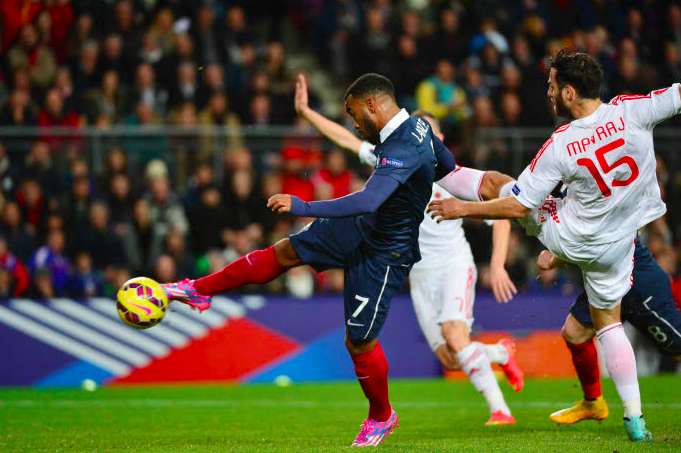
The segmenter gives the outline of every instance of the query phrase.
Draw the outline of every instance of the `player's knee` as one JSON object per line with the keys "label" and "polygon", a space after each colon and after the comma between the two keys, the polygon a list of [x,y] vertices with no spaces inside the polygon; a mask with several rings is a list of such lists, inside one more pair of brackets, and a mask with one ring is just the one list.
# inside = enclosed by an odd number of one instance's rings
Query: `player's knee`
{"label": "player's knee", "polygon": [[442,324],[442,334],[449,348],[455,352],[458,352],[462,350],[471,343],[470,338],[469,329],[466,323],[461,321],[449,321]]}
{"label": "player's knee", "polygon": [[458,361],[455,356],[446,344],[442,344],[436,348],[434,352],[436,356],[445,370],[450,371],[455,371],[460,369]]}
{"label": "player's knee", "polygon": [[581,344],[591,339],[594,334],[593,329],[585,326],[575,319],[572,315],[568,315],[561,329],[561,335],[566,342],[573,344]]}
{"label": "player's knee", "polygon": [[289,268],[297,266],[302,264],[301,261],[292,245],[291,241],[287,238],[285,238],[274,244],[275,254],[280,265],[285,268]]}
{"label": "player's knee", "polygon": [[351,355],[356,355],[364,353],[369,352],[374,349],[377,343],[377,339],[372,339],[367,341],[363,341],[353,340],[350,336],[346,336],[345,343],[346,347],[348,351]]}

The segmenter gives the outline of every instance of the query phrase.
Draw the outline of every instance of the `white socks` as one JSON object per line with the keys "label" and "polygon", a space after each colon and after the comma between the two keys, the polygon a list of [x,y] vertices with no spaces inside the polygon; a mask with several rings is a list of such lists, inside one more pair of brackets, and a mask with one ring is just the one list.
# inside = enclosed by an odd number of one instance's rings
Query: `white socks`
{"label": "white socks", "polygon": [[481,344],[488,358],[491,363],[496,364],[502,365],[506,364],[509,358],[508,355],[508,351],[504,347],[499,344]]}
{"label": "white socks", "polygon": [[620,397],[623,402],[625,417],[642,416],[640,396],[634,352],[621,323],[615,323],[600,329],[596,334],[603,353],[607,370],[615,384]]}
{"label": "white socks", "polygon": [[486,399],[491,412],[501,411],[506,414],[511,414],[510,409],[506,404],[491,367],[490,361],[481,343],[473,342],[456,354],[461,368],[466,374],[472,384]]}

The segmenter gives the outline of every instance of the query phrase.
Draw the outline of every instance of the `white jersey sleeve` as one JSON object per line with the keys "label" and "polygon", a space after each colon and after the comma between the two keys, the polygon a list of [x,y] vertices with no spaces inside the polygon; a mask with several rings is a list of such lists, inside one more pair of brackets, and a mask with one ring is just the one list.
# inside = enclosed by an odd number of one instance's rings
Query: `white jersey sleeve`
{"label": "white jersey sleeve", "polygon": [[366,141],[362,141],[359,151],[359,159],[361,163],[375,167],[377,163],[377,158],[374,152],[375,146],[370,143]]}
{"label": "white jersey sleeve", "polygon": [[681,96],[679,83],[675,83],[671,87],[655,90],[646,95],[630,95],[626,94],[617,96],[610,101],[610,105],[617,105],[621,104],[625,105],[627,117],[631,119],[641,127],[647,129],[651,129],[661,122],[671,117],[681,113]]}
{"label": "white jersey sleeve", "polygon": [[561,166],[560,160],[554,145],[553,135],[545,142],[527,168],[522,172],[517,181],[511,190],[514,197],[524,206],[531,209],[537,208],[545,199],[562,179]]}
{"label": "white jersey sleeve", "polygon": [[467,167],[457,166],[456,169],[448,174],[440,180],[435,183],[444,189],[452,195],[460,199],[468,201],[482,201],[480,194],[480,189],[485,172],[483,171]]}

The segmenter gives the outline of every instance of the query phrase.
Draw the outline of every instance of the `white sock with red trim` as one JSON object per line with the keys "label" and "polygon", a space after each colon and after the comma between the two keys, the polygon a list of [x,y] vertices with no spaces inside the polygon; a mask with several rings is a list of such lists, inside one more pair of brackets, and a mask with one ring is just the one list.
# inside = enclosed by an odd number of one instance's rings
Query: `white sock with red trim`
{"label": "white sock with red trim", "polygon": [[486,354],[491,363],[496,364],[503,365],[507,363],[509,358],[508,351],[501,344],[496,343],[494,344],[483,344],[483,347]]}
{"label": "white sock with red trim", "polygon": [[641,407],[640,395],[634,351],[621,323],[614,323],[599,330],[596,335],[604,355],[605,363],[607,370],[615,384],[616,388],[624,406],[624,417],[640,416],[642,414]]}
{"label": "white sock with red trim", "polygon": [[492,371],[490,362],[481,344],[474,341],[456,354],[462,370],[465,372],[473,386],[483,395],[487,402],[491,413],[499,411],[510,415],[510,410],[505,401],[496,379]]}

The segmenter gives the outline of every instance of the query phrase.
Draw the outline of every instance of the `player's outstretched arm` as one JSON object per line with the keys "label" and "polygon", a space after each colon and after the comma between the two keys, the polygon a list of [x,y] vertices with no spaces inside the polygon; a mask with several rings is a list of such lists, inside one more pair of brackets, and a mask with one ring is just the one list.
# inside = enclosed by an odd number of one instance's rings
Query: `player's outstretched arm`
{"label": "player's outstretched arm", "polygon": [[521,204],[515,197],[510,196],[483,202],[467,202],[452,198],[444,200],[437,200],[433,201],[428,205],[427,212],[431,217],[439,222],[443,220],[450,220],[462,218],[497,219],[517,219],[525,217],[530,211],[530,209]]}
{"label": "player's outstretched arm", "polygon": [[508,251],[511,228],[511,223],[507,220],[499,220],[494,223],[492,235],[493,237],[493,247],[490,265],[490,281],[493,292],[497,302],[504,303],[508,302],[517,294],[517,290],[513,282],[505,269],[505,265]]}
{"label": "player's outstretched arm", "polygon": [[320,201],[306,202],[297,197],[286,194],[278,194],[271,197],[267,204],[268,208],[277,213],[289,213],[293,215],[302,217],[333,218],[355,216],[375,212],[399,186],[399,182],[390,176],[373,173],[362,190],[336,199]]}
{"label": "player's outstretched arm", "polygon": [[308,88],[306,78],[302,73],[297,75],[294,103],[295,109],[298,114],[307,121],[318,131],[325,137],[338,146],[349,151],[359,154],[363,142],[350,131],[339,124],[327,118],[309,107],[308,96]]}

